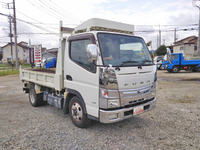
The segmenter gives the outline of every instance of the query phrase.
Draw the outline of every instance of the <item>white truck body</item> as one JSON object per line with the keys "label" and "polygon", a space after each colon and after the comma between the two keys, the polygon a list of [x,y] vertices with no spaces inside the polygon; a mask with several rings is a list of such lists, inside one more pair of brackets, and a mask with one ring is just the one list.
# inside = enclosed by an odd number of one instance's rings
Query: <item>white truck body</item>
{"label": "white truck body", "polygon": [[[119,121],[131,117],[135,115],[155,108],[156,102],[156,67],[153,63],[147,48],[142,39],[133,35],[135,26],[126,24],[93,18],[87,21],[74,29],[71,36],[67,38],[63,38],[63,33],[70,32],[73,30],[71,29],[62,27],[62,22],[60,26],[60,41],[56,69],[54,74],[51,70],[48,74],[48,69],[44,70],[30,70],[20,69],[20,79],[25,82],[24,86],[25,86],[24,90],[29,93],[29,98],[32,105],[37,107],[36,102],[39,101],[37,95],[43,95],[43,99],[56,107],[63,108],[70,114],[73,122],[77,127],[85,127],[85,120],[90,119],[97,120],[103,123],[110,123]],[[109,47],[105,43],[109,41],[111,38],[121,43],[118,47],[120,51],[118,55],[116,51],[113,56],[103,57],[108,54],[104,54],[105,47],[110,48],[117,45],[111,42]],[[86,51],[81,51],[90,46],[96,48],[97,56],[91,58],[96,58],[94,62],[85,57]],[[120,54],[120,65],[118,59],[113,58]],[[139,49],[143,53],[138,53]],[[130,56],[137,59],[129,58]],[[90,43],[88,47],[88,42]]]}

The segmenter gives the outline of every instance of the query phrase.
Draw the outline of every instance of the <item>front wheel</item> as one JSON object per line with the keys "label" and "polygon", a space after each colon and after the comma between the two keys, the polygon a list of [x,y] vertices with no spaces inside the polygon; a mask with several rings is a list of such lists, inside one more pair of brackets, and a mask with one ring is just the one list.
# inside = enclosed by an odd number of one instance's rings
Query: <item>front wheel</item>
{"label": "front wheel", "polygon": [[69,111],[71,119],[74,125],[80,128],[84,128],[88,126],[89,126],[90,122],[90,120],[88,119],[86,114],[84,113],[82,104],[78,97],[76,96],[72,98],[69,103]]}
{"label": "front wheel", "polygon": [[174,66],[172,69],[173,73],[178,73],[179,69],[177,66]]}

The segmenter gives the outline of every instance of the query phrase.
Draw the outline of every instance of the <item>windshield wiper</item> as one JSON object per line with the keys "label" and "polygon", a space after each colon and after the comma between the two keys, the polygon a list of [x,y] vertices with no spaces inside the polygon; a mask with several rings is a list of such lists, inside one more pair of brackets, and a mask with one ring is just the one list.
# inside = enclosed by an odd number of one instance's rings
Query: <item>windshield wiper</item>
{"label": "windshield wiper", "polygon": [[122,62],[122,64],[118,67],[120,67],[127,63],[138,63],[138,61],[129,61],[131,60],[127,61]]}
{"label": "windshield wiper", "polygon": [[115,70],[119,70],[120,72],[120,68],[118,67],[120,67],[127,63],[138,63],[138,61],[129,61],[131,60],[122,62],[122,64],[121,65],[116,67]]}
{"label": "windshield wiper", "polygon": [[153,61],[151,60],[143,60],[141,65],[142,65],[146,62],[152,62],[153,64]]}
{"label": "windshield wiper", "polygon": [[153,64],[153,61],[149,60],[144,60],[143,59],[142,64],[139,65],[138,68],[138,69],[142,69],[142,65],[144,65],[145,62],[152,62]]}
{"label": "windshield wiper", "polygon": [[145,60],[141,61],[145,63],[146,62],[154,62],[151,60]]}

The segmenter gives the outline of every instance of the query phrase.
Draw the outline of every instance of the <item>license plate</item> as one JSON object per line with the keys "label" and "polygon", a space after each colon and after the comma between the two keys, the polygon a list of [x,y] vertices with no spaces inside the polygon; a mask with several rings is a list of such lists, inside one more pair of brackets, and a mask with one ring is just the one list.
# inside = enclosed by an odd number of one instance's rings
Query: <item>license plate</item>
{"label": "license plate", "polygon": [[143,106],[137,106],[139,107],[135,107],[134,110],[133,115],[135,115],[143,112],[144,111]]}

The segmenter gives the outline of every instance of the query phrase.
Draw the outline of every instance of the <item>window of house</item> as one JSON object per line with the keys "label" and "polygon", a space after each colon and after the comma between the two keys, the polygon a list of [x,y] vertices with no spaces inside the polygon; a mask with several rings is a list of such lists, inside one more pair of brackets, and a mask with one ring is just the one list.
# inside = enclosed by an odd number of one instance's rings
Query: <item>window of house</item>
{"label": "window of house", "polygon": [[7,49],[7,52],[9,52],[9,49]]}
{"label": "window of house", "polygon": [[26,50],[24,50],[24,52],[25,54]]}
{"label": "window of house", "polygon": [[95,67],[92,62],[90,62],[88,61],[87,52],[87,46],[88,44],[92,44],[92,41],[89,39],[82,39],[84,40],[79,40],[71,41],[70,46],[70,58],[79,65],[84,68],[92,72],[96,71],[95,70]]}
{"label": "window of house", "polygon": [[18,51],[19,53],[19,48]]}
{"label": "window of house", "polygon": [[194,50],[197,50],[197,45],[195,45]]}
{"label": "window of house", "polygon": [[181,46],[180,49],[181,52],[183,50],[183,46]]}

